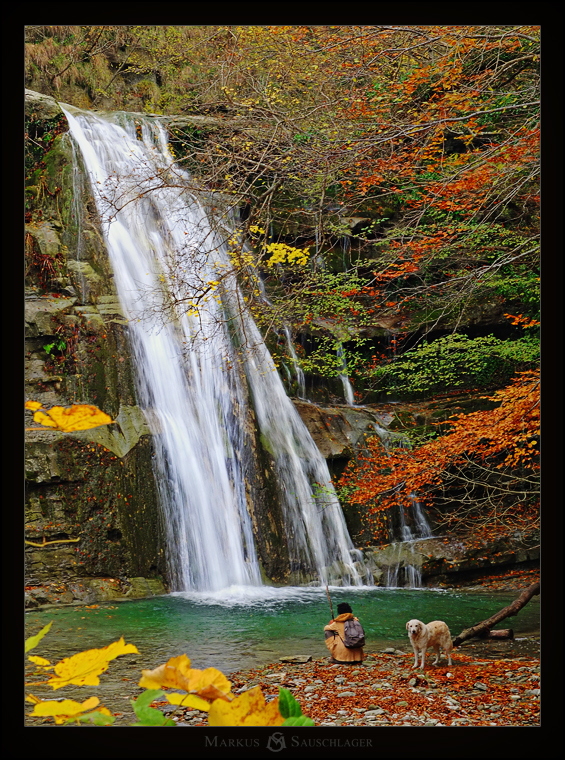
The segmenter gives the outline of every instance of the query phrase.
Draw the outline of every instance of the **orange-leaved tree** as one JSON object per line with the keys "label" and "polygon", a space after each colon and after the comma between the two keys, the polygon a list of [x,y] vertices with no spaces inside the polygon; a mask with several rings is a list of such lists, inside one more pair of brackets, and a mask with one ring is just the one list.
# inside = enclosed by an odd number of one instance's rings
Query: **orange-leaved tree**
{"label": "orange-leaved tree", "polygon": [[440,512],[442,506],[449,506],[449,515],[444,518],[445,524],[471,527],[497,525],[516,526],[536,513],[539,496],[540,388],[538,372],[533,371],[519,373],[512,383],[488,397],[498,405],[492,409],[457,415],[447,422],[448,432],[416,448],[384,447],[378,437],[368,438],[366,451],[355,461],[351,461],[339,482],[349,503],[367,506],[368,519],[376,529],[380,523],[378,514],[393,507],[409,507],[415,497],[423,504]]}

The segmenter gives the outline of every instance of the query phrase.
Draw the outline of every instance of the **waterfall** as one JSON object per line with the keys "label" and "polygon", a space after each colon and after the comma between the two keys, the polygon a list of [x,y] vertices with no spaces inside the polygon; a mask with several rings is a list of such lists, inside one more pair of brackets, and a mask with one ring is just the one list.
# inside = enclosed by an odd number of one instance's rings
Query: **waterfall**
{"label": "waterfall", "polygon": [[[287,395],[271,357],[251,316],[239,307],[244,301],[234,278],[225,275],[230,266],[228,253],[198,197],[187,190],[191,178],[174,163],[168,151],[166,132],[157,120],[129,116],[123,113],[103,115],[65,109],[72,137],[80,148],[102,224],[117,291],[128,323],[136,374],[138,402],[146,412],[155,440],[154,469],[167,530],[167,558],[173,590],[217,590],[233,585],[260,586],[261,577],[246,498],[245,475],[241,455],[248,398],[242,374],[237,371],[237,345],[253,347],[242,352],[243,368],[263,441],[273,457],[283,505],[292,570],[301,578],[361,585],[365,572],[360,553],[354,549],[324,460]],[[207,295],[195,303],[205,288]],[[176,319],[161,318],[175,313]],[[221,287],[219,273],[224,273]]]}
{"label": "waterfall", "polygon": [[[71,139],[71,148],[73,160],[72,169],[72,182],[71,217],[70,225],[76,250],[76,260],[72,262],[75,270],[77,279],[80,283],[78,295],[82,304],[86,303],[87,291],[87,282],[82,269],[82,265],[81,256],[83,247],[82,214],[82,210],[81,206],[85,189],[84,184],[84,173],[80,164],[79,151],[77,144]],[[64,134],[64,139],[68,136]]]}
{"label": "waterfall", "polygon": [[[415,494],[411,492],[409,505],[406,509],[403,504],[399,502],[397,511],[398,527],[393,524],[394,515],[389,515],[389,533],[391,544],[387,551],[388,559],[385,576],[385,586],[390,587],[406,586],[410,588],[421,588],[421,574],[416,560],[414,543],[420,539],[431,538],[433,534],[421,506]],[[393,446],[407,447],[409,443],[407,438],[403,434],[393,433],[375,424],[375,430],[386,450]],[[405,521],[408,513],[412,527]]]}
{"label": "waterfall", "polygon": [[341,362],[342,369],[343,371],[339,375],[344,391],[344,395],[346,402],[349,406],[355,406],[354,392],[347,373],[347,366],[342,345],[340,343],[337,349],[337,355]]}
{"label": "waterfall", "polygon": [[385,585],[389,587],[399,587],[399,577],[402,569],[403,585],[409,588],[421,588],[421,573],[417,564],[414,549],[414,542],[419,539],[432,537],[432,532],[426,519],[419,502],[414,494],[410,494],[411,505],[408,509],[413,521],[413,530],[406,522],[404,506],[399,503],[398,508],[400,541],[393,543],[392,549],[393,555],[393,562],[387,567]]}
{"label": "waterfall", "polygon": [[294,346],[289,328],[285,325],[283,328],[286,340],[288,352],[292,361],[296,376],[297,388],[297,394],[299,399],[304,400],[306,399],[305,376],[300,364],[300,362]]}

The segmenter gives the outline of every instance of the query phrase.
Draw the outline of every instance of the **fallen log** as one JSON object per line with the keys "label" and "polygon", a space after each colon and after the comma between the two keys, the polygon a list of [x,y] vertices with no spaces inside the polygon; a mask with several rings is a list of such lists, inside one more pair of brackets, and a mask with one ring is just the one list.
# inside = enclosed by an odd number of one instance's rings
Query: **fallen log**
{"label": "fallen log", "polygon": [[[510,605],[504,608],[494,615],[470,628],[463,631],[453,640],[453,646],[459,646],[462,642],[475,637],[486,637],[499,638],[494,631],[490,630],[494,625],[508,617],[516,615],[534,595],[540,594],[540,582],[538,581],[523,591],[521,595]],[[495,633],[495,637],[490,635]]]}

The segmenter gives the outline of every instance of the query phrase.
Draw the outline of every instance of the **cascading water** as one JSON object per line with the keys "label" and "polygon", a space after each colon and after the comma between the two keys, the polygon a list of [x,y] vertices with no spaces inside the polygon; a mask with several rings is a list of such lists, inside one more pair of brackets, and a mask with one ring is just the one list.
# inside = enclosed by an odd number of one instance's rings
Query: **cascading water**
{"label": "cascading water", "polygon": [[76,263],[77,277],[80,282],[79,292],[82,297],[81,301],[84,303],[87,295],[87,286],[86,279],[81,268],[81,257],[83,245],[81,204],[84,190],[84,175],[80,162],[77,144],[71,140],[71,147],[73,159],[72,176],[71,225],[74,236],[74,241],[76,248]]}
{"label": "cascading water", "polygon": [[355,406],[354,392],[347,373],[347,366],[342,345],[340,344],[337,349],[337,355],[341,362],[343,372],[339,375],[344,391],[344,396],[346,401],[349,406]]}
{"label": "cascading water", "polygon": [[294,346],[289,328],[285,325],[283,329],[284,331],[287,344],[287,348],[293,365],[296,376],[298,398],[304,400],[306,399],[305,376],[300,364],[300,362]]}
{"label": "cascading water", "polygon": [[[396,525],[395,515],[389,515],[389,531],[391,543],[389,550],[390,562],[387,567],[385,575],[385,586],[395,588],[402,585],[411,588],[421,588],[421,574],[417,564],[414,548],[414,543],[419,540],[434,537],[420,504],[415,494],[409,494],[410,504],[407,508],[399,502],[397,514],[398,524]],[[409,443],[404,435],[391,432],[375,424],[375,429],[384,447],[388,449],[392,446],[401,446],[406,447]],[[405,521],[408,515],[412,527]]]}
{"label": "cascading water", "polygon": [[400,534],[401,541],[392,545],[396,561],[387,568],[385,585],[389,587],[398,587],[401,568],[404,579],[403,585],[409,588],[421,588],[421,573],[417,565],[414,549],[414,542],[420,539],[432,537],[432,532],[422,511],[421,505],[412,493],[410,497],[411,502],[409,510],[413,519],[413,531],[406,522],[404,507],[399,505],[398,510],[400,525]]}
{"label": "cascading water", "polygon": [[[218,287],[218,272],[225,272],[230,263],[226,247],[215,234],[201,203],[187,191],[189,176],[174,165],[167,149],[166,132],[156,120],[135,121],[125,114],[101,115],[65,109],[72,136],[80,147],[102,223],[119,298],[128,320],[137,376],[138,402],[146,410],[155,438],[155,471],[167,529],[167,553],[173,590],[217,590],[233,585],[261,585],[261,579],[245,492],[245,475],[240,458],[247,399],[238,371],[233,338],[255,348],[243,354],[244,369],[263,440],[274,458],[283,506],[292,568],[304,577],[361,585],[364,571],[360,553],[353,548],[325,461],[286,394],[270,355],[251,316],[239,308],[243,300],[235,279],[225,278],[222,287]],[[147,314],[170,313],[172,300],[185,303],[174,319],[151,329]],[[206,302],[191,306],[205,284],[209,292]],[[110,200],[119,197],[119,211]],[[222,357],[223,372],[217,364]]]}

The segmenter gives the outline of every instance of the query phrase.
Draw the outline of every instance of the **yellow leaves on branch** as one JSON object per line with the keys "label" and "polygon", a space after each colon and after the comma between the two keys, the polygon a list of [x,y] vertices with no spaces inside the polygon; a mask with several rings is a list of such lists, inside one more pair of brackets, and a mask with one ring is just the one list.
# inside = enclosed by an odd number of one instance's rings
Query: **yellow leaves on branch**
{"label": "yellow leaves on branch", "polygon": [[230,700],[233,696],[231,692],[231,682],[219,670],[212,668],[201,670],[191,668],[191,660],[184,654],[177,657],[172,658],[166,663],[153,670],[142,670],[142,677],[139,683],[140,687],[148,689],[159,689],[164,687],[180,689],[188,693],[187,695],[177,694],[166,695],[171,704],[180,704],[202,710],[208,710],[212,701],[217,700]]}
{"label": "yellow leaves on branch", "polygon": [[272,243],[265,246],[265,251],[271,255],[267,262],[267,266],[270,268],[277,264],[296,264],[300,266],[304,266],[308,263],[309,253],[309,248],[299,249],[280,242]]}
{"label": "yellow leaves on branch", "polygon": [[279,710],[278,698],[266,704],[264,696],[259,686],[255,686],[230,702],[219,700],[214,701],[209,711],[208,722],[210,726],[278,726],[283,724],[285,720]]}
{"label": "yellow leaves on branch", "polygon": [[34,411],[34,421],[40,424],[45,428],[27,428],[27,430],[41,430],[47,428],[61,432],[71,432],[90,429],[113,423],[112,418],[93,405],[81,404],[74,404],[70,407],[55,406],[45,410],[40,402],[32,401],[27,401],[24,408]]}
{"label": "yellow leaves on branch", "polygon": [[130,653],[139,653],[137,648],[131,644],[126,644],[122,636],[120,640],[100,649],[93,649],[82,652],[62,660],[54,666],[42,658],[29,658],[33,662],[47,669],[53,669],[54,673],[46,683],[55,690],[71,684],[76,685],[99,685],[99,680],[98,676],[107,670],[110,661],[119,656]]}

